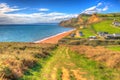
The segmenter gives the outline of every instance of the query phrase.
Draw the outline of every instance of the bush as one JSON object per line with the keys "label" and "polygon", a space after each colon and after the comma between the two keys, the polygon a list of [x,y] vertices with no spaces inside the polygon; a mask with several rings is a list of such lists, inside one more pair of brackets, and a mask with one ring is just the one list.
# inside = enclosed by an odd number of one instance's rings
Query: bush
{"label": "bush", "polygon": [[[83,39],[79,40],[73,40],[69,41],[69,43],[67,44],[72,45],[88,45],[95,46],[102,45],[100,46],[111,45],[120,45],[120,40],[92,40]],[[65,43],[64,42],[64,44],[65,44]]]}

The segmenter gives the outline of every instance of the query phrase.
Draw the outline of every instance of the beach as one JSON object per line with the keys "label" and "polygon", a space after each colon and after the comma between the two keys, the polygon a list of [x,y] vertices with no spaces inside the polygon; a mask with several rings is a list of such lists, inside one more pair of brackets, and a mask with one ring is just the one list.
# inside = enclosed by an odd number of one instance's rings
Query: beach
{"label": "beach", "polygon": [[71,32],[75,30],[75,29],[67,31],[66,31],[58,34],[44,39],[37,41],[33,42],[36,43],[49,43],[54,44],[58,43],[58,41],[66,36],[68,36]]}

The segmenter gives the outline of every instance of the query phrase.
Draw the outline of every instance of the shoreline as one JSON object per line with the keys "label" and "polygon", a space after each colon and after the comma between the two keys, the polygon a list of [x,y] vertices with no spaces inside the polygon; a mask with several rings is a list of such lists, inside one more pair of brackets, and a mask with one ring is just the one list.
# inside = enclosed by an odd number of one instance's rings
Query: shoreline
{"label": "shoreline", "polygon": [[34,43],[51,43],[56,44],[58,41],[59,40],[68,35],[73,31],[76,29],[72,29],[72,30],[62,32],[52,36],[45,38],[44,39],[33,42]]}

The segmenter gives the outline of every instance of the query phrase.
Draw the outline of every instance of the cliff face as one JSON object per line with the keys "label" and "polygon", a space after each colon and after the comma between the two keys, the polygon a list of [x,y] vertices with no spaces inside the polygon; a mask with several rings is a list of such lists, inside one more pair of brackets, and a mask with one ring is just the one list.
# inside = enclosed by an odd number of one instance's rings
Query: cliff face
{"label": "cliff face", "polygon": [[89,17],[83,16],[87,18],[88,19],[84,19],[82,15],[80,15],[76,18],[72,18],[72,19],[60,22],[60,25],[66,27],[76,27],[74,28],[81,26],[82,25],[83,26],[84,25],[93,23],[98,22],[101,20],[97,15],[98,14],[93,14],[93,15],[88,18]]}
{"label": "cliff face", "polygon": [[81,16],[79,15],[77,18],[77,22],[78,24],[82,24],[84,22]]}
{"label": "cliff face", "polygon": [[93,23],[98,22],[101,20],[97,15],[98,14],[94,14],[88,19],[87,23],[89,24]]}
{"label": "cliff face", "polygon": [[66,27],[77,27],[78,25],[82,25],[84,21],[83,20],[81,16],[80,15],[76,18],[72,18],[72,19],[60,22],[60,25]]}

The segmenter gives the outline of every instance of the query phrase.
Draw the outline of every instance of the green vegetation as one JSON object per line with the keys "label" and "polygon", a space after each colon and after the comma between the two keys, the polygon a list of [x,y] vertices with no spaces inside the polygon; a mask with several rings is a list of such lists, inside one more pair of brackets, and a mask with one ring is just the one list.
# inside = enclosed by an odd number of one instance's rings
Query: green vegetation
{"label": "green vegetation", "polygon": [[113,18],[118,17],[120,16],[120,13],[109,13],[107,14],[98,14],[98,16],[103,17],[107,17],[107,18],[111,17],[115,17]]}
{"label": "green vegetation", "polygon": [[32,80],[30,79],[35,80],[39,80],[40,78],[41,70],[45,65],[46,67],[45,63],[49,61],[49,59],[52,57],[52,53],[51,55],[46,57],[47,58],[41,58],[37,61],[37,65],[36,65],[32,68],[28,69],[24,74],[22,78],[18,79],[21,80]]}
{"label": "green vegetation", "polygon": [[[47,79],[54,80],[62,80],[66,79],[70,80],[83,79],[106,80],[117,80],[119,76],[120,73],[118,69],[117,71],[116,68],[110,68],[105,66],[104,62],[100,62],[100,63],[94,60],[88,59],[86,53],[84,56],[84,50],[79,48],[79,49],[76,50],[83,50],[82,54],[70,49],[68,46],[62,45],[61,45],[56,48],[56,45],[46,44],[41,44],[23,43],[1,43],[0,45],[1,49],[0,47],[1,54],[0,55],[1,56],[0,60],[1,64],[0,66],[1,76],[1,80],[4,78],[5,79],[27,80],[40,80],[38,79],[45,80],[49,80]],[[85,48],[87,52],[87,50],[92,49],[88,47],[88,48],[89,49]],[[17,70],[17,72],[16,72],[13,70]],[[97,49],[100,50],[98,47]],[[95,52],[94,50],[93,52]],[[103,52],[99,52],[101,53]],[[102,56],[104,56],[103,54]],[[19,69],[19,73],[18,71]],[[83,47],[84,49],[84,46]]]}
{"label": "green vegetation", "polygon": [[62,69],[58,69],[57,72],[57,80],[62,80]]}
{"label": "green vegetation", "polygon": [[[120,28],[118,27],[113,26],[112,24],[113,20],[103,20],[103,21],[96,23],[94,23],[90,25],[86,25],[86,27],[81,29],[82,28],[78,28],[76,29],[83,33],[83,36],[78,37],[74,37],[74,39],[81,38],[89,38],[91,36],[98,36],[98,34],[96,33],[101,32],[108,32],[109,34],[118,33],[119,35],[120,31]],[[76,33],[75,31],[74,33]]]}
{"label": "green vegetation", "polygon": [[86,70],[87,73],[89,73],[85,76],[87,77],[91,75],[92,76],[94,76],[94,79],[97,80],[114,80],[118,79],[114,74],[114,73],[119,74],[120,74],[120,72],[116,70],[108,68],[107,68],[102,64],[96,62],[88,59],[81,55],[81,57],[78,53],[78,55],[74,54],[71,54],[76,58],[73,58],[74,64],[75,62],[77,66],[83,68],[82,70]]}
{"label": "green vegetation", "polygon": [[[50,51],[54,49],[56,45],[46,44],[42,44],[26,43],[0,43],[0,74],[1,78],[5,79],[6,80],[16,80],[24,75],[25,72],[27,71],[31,68],[33,68],[35,71],[35,69],[39,69],[40,67],[39,61],[49,56],[50,56]],[[27,72],[26,74],[28,74]]]}
{"label": "green vegetation", "polygon": [[[45,80],[49,80],[47,79],[54,80],[61,80],[66,79],[71,80],[82,79],[86,79],[103,80],[114,80],[118,79],[119,76],[116,75],[119,74],[119,70],[118,72],[117,70],[105,67],[106,66],[102,63],[99,63],[95,61],[89,59],[85,57],[85,55],[78,54],[77,52],[72,51],[67,47],[63,46],[59,46],[57,49],[52,52],[52,56],[48,59],[43,62],[45,63],[42,63],[41,68],[42,66],[41,70],[38,69],[35,71],[36,70],[32,71],[30,69],[30,73],[32,74],[26,75],[25,75],[23,80],[30,80],[28,79],[36,80],[40,80],[38,79]],[[40,63],[41,65],[41,62]]]}
{"label": "green vegetation", "polygon": [[97,34],[97,32],[107,32],[111,34],[116,33],[120,33],[120,28],[114,27],[112,24],[113,20],[105,20],[98,23],[95,23],[90,26],[88,26],[85,28],[79,30],[82,31],[84,35],[84,36],[80,38],[88,38],[90,36],[96,36]]}
{"label": "green vegetation", "polygon": [[91,27],[90,25],[89,27],[81,29],[80,31],[83,32],[84,36],[81,36],[81,38],[87,38],[91,36],[96,36],[95,32],[94,31]]}
{"label": "green vegetation", "polygon": [[93,24],[92,26],[93,26],[95,31],[98,32],[102,32],[115,33],[120,33],[120,29],[113,26],[112,24],[113,20],[107,20],[97,23]]}
{"label": "green vegetation", "polygon": [[[110,14],[106,15],[100,14],[98,15],[104,19],[102,21],[97,15],[93,15],[90,20],[90,15],[86,15],[82,14],[84,16],[79,15],[77,18],[73,18],[70,20],[65,21],[61,22],[61,25],[63,25],[67,27],[74,27],[77,29],[75,33],[79,32],[79,31],[83,33],[83,36],[70,37],[65,37],[64,39],[60,40],[60,44],[56,45],[50,44],[44,44],[24,43],[0,43],[0,80],[119,80],[120,76],[120,48],[119,43],[120,45],[120,40],[106,40],[102,39],[94,40],[88,40],[87,38],[91,36],[97,36],[97,32],[107,32],[111,34],[116,33],[120,33],[120,28],[114,27],[112,24],[113,20],[113,16],[116,20],[119,20],[118,16],[120,15],[118,14]],[[83,26],[87,26],[85,28],[81,27]],[[63,45],[63,44],[67,44],[68,45]],[[100,47],[100,46],[104,46],[105,47]]]}
{"label": "green vegetation", "polygon": [[[77,32],[74,33],[77,35],[75,38],[87,38],[91,36],[96,36],[97,34],[97,32],[108,32],[110,34],[116,33],[120,33],[120,28],[118,27],[116,27],[112,24],[114,20],[120,21],[119,14],[120,16],[120,13],[111,13],[109,14],[98,14],[88,15],[82,14],[77,17],[78,18],[73,18],[69,20],[63,21],[59,24],[62,26],[67,27],[73,27],[77,29],[75,30],[80,30],[78,31],[83,32],[84,36],[77,37],[79,36],[75,33]],[[85,28],[82,28],[82,26],[85,26]],[[101,39],[103,39],[102,37]]]}
{"label": "green vegetation", "polygon": [[120,51],[120,46],[118,45],[114,45],[110,46],[106,46],[106,48],[107,48],[114,51]]}

